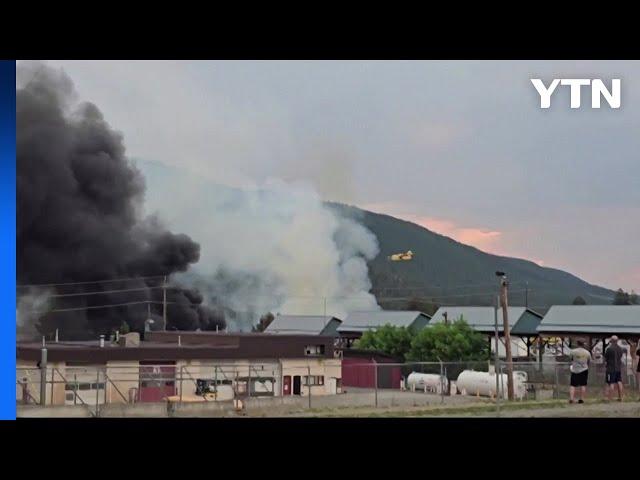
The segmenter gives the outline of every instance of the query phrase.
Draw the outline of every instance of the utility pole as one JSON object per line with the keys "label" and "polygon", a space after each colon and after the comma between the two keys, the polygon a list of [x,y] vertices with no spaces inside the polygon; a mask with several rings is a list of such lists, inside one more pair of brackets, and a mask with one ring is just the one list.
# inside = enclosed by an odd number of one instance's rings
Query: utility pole
{"label": "utility pole", "polygon": [[163,286],[163,330],[166,331],[167,323],[167,299],[166,295],[167,285],[167,277],[165,276],[164,275]]}
{"label": "utility pole", "polygon": [[500,302],[499,296],[496,296],[494,308],[494,328],[495,340],[494,367],[496,378],[496,405],[499,412],[500,397],[501,393],[499,383],[501,372],[499,368],[499,339],[498,316],[498,306]]}
{"label": "utility pole", "polygon": [[507,382],[508,400],[514,400],[513,375],[513,366],[510,336],[510,330],[508,320],[508,283],[506,275],[502,272],[495,272],[500,277],[501,297],[501,304],[503,312],[504,334],[507,368]]}
{"label": "utility pole", "polygon": [[[40,405],[45,407],[46,403],[46,390],[47,362],[47,351],[45,337],[43,337],[42,342],[41,354],[41,358],[39,363],[40,371]],[[53,390],[53,382],[52,384],[52,392]]]}

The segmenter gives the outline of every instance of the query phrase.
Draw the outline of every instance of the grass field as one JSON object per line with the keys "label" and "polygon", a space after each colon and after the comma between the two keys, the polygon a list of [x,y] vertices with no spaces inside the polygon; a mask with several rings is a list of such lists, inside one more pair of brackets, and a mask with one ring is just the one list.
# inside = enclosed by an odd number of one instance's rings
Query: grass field
{"label": "grass field", "polygon": [[583,417],[610,418],[621,417],[630,418],[635,417],[640,419],[640,400],[629,398],[622,402],[606,402],[602,400],[590,400],[583,404],[570,404],[565,400],[556,400],[515,402],[508,404],[503,403],[498,412],[495,405],[475,404],[461,406],[393,407],[375,409],[368,407],[343,407],[316,409],[293,413],[286,416],[315,417],[367,417],[371,418],[380,417],[471,417],[557,417]]}

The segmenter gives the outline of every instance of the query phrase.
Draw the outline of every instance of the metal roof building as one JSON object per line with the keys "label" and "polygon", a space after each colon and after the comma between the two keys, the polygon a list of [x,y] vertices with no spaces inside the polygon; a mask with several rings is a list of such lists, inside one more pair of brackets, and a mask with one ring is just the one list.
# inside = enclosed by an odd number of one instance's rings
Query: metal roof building
{"label": "metal roof building", "polygon": [[[445,313],[449,322],[457,321],[462,317],[472,328],[482,333],[493,334],[495,331],[495,316],[494,307],[488,306],[448,306],[446,307],[440,307],[435,313],[430,324],[442,323],[445,319]],[[511,335],[524,337],[537,336],[538,332],[537,328],[541,322],[543,317],[538,313],[530,309],[523,307],[507,307],[510,330]],[[499,333],[503,333],[503,324],[502,308],[498,308],[498,329]]]}
{"label": "metal roof building", "polygon": [[343,321],[335,317],[329,316],[295,315],[277,315],[271,323],[265,328],[264,333],[275,334],[306,335],[314,335],[337,336],[337,330]]}
{"label": "metal roof building", "polygon": [[608,306],[572,305],[570,306],[552,306],[538,327],[538,332],[542,335],[562,336],[561,334],[587,335],[595,337],[603,337],[614,335],[629,337],[640,337],[640,306],[620,306],[614,305]]}
{"label": "metal roof building", "polygon": [[385,325],[390,325],[398,327],[411,327],[419,330],[425,327],[429,323],[431,316],[419,311],[392,311],[378,310],[380,311],[354,312],[347,315],[343,322],[338,328],[339,334],[352,333],[362,333],[369,330],[374,330]]}

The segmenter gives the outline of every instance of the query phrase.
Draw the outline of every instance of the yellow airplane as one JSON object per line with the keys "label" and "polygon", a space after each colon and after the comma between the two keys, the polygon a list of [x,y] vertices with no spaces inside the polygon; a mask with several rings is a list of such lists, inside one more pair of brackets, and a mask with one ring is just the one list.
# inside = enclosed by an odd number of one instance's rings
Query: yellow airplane
{"label": "yellow airplane", "polygon": [[413,252],[410,250],[405,253],[401,253],[393,254],[387,258],[390,260],[393,261],[408,261],[412,260],[413,256]]}

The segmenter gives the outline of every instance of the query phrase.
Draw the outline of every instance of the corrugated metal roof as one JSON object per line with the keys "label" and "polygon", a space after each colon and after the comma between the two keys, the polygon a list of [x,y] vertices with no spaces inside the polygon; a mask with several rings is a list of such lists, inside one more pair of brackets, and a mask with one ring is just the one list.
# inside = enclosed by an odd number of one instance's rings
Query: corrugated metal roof
{"label": "corrugated metal roof", "polygon": [[338,332],[362,332],[380,327],[388,324],[393,326],[402,327],[409,327],[419,318],[424,316],[427,322],[430,317],[425,313],[417,311],[389,311],[381,310],[379,311],[353,312],[347,315],[343,322],[338,328]]}
{"label": "corrugated metal roof", "polygon": [[280,334],[320,335],[328,325],[333,321],[339,323],[341,320],[331,316],[292,315],[277,315],[265,330],[265,333]]}
{"label": "corrugated metal roof", "polygon": [[[430,324],[440,323],[444,322],[444,313],[447,313],[449,321],[459,320],[461,316],[471,327],[478,331],[485,332],[495,332],[495,318],[494,307],[488,306],[448,306],[446,307],[441,307],[437,310],[432,318]],[[527,311],[531,312],[535,316],[540,317],[538,314],[524,307],[514,307],[507,308],[510,329],[515,329],[517,323]],[[498,308],[498,331],[503,332],[503,323],[502,308]],[[527,332],[534,334],[536,332]]]}
{"label": "corrugated metal roof", "polygon": [[640,306],[608,306],[573,305],[569,306],[552,306],[543,319],[538,328],[538,332],[561,332],[619,334],[640,334]]}

